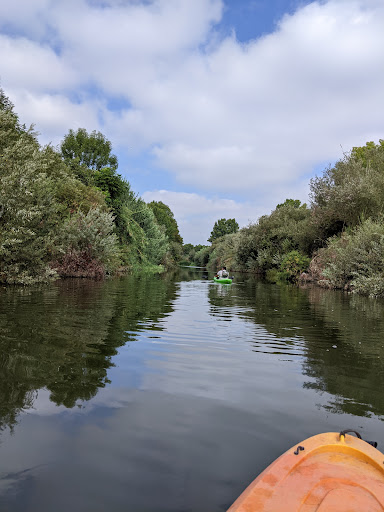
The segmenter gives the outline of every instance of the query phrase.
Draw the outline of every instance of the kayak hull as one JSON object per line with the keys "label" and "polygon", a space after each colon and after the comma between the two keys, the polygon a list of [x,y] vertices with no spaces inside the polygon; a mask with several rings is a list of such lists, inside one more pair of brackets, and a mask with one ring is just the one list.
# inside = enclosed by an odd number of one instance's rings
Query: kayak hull
{"label": "kayak hull", "polygon": [[228,278],[218,278],[214,277],[214,281],[219,283],[226,284],[230,284],[232,283],[232,279]]}
{"label": "kayak hull", "polygon": [[278,458],[252,482],[229,509],[227,512],[384,512],[384,455],[378,450],[364,441],[348,434],[342,436],[338,433],[326,433],[311,437],[292,448]]}

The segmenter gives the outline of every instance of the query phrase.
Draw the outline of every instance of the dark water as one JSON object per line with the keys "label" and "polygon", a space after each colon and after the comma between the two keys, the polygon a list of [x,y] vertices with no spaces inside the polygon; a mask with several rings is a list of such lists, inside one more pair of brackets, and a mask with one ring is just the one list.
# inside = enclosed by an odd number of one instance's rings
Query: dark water
{"label": "dark water", "polygon": [[321,290],[272,285],[248,276],[238,276],[232,285],[221,285],[203,279],[203,271],[181,270],[178,274],[161,277],[130,277],[104,282],[69,280],[46,287],[0,290],[0,511],[5,512],[118,512],[206,512],[225,511],[247,484],[277,456],[303,439],[320,432],[354,428],[384,449],[384,302]]}

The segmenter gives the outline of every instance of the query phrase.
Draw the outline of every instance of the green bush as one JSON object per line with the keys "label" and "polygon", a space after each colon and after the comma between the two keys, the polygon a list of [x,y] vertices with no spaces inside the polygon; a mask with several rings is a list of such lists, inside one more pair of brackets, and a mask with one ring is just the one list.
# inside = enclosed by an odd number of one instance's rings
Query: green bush
{"label": "green bush", "polygon": [[285,280],[292,282],[296,282],[301,273],[308,269],[311,259],[295,250],[283,255],[279,270],[279,277]]}
{"label": "green bush", "polygon": [[0,282],[11,284],[29,284],[48,280],[56,275],[48,266],[48,252],[52,242],[52,232],[57,222],[59,206],[55,197],[56,181],[62,177],[61,163],[54,157],[54,153],[50,148],[40,149],[33,131],[22,128],[18,123],[17,116],[8,108],[0,108],[0,135],[1,163],[0,186]]}
{"label": "green bush", "polygon": [[321,232],[321,237],[324,241],[331,236],[339,234],[347,227],[358,226],[362,219],[372,218],[376,219],[384,213],[384,141],[380,140],[379,144],[367,143],[365,147],[355,148],[334,166],[326,169],[322,177],[317,177],[311,180],[310,184],[313,215],[313,220]]}
{"label": "green bush", "polygon": [[384,297],[384,220],[375,221],[368,219],[360,225],[350,230],[343,232],[340,237],[334,237],[329,240],[326,248],[319,250],[317,257],[317,264],[321,267],[320,278],[321,284],[333,288],[340,288],[375,297]]}
{"label": "green bush", "polygon": [[212,248],[207,246],[201,249],[195,254],[194,259],[194,263],[198,266],[202,267],[206,267],[209,261],[210,255],[211,251],[212,253]]}
{"label": "green bush", "polygon": [[119,254],[116,236],[113,232],[114,227],[112,214],[96,208],[91,210],[86,214],[80,211],[69,217],[57,231],[55,243],[55,252],[51,265],[61,277],[101,277],[107,272],[111,272],[117,267]]}
{"label": "green bush", "polygon": [[316,228],[312,221],[311,212],[305,205],[300,205],[300,201],[288,200],[281,204],[269,215],[262,216],[258,222],[240,230],[236,253],[236,266],[240,269],[264,274],[271,268],[279,268],[285,255],[291,251],[296,250],[308,256],[311,254],[316,236]]}
{"label": "green bush", "polygon": [[279,280],[279,273],[277,269],[273,268],[268,270],[267,271],[265,277],[266,280],[271,283],[277,283]]}
{"label": "green bush", "polygon": [[212,249],[209,255],[209,261],[207,264],[208,267],[214,270],[220,269],[224,264],[228,269],[233,268],[236,255],[238,248],[238,243],[239,237],[238,233],[231,233],[223,236],[214,241],[212,245]]}

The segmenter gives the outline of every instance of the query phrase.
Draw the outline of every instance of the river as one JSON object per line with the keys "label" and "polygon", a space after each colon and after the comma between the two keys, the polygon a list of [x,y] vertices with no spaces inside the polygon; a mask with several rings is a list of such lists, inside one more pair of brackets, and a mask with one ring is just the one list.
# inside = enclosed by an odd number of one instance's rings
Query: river
{"label": "river", "polygon": [[224,512],[257,474],[285,450],[302,440],[317,433],[354,427],[384,450],[384,302],[322,289],[269,284],[253,276],[237,275],[232,285],[215,284],[202,269],[183,269],[164,276],[129,276],[105,281],[65,280],[46,286],[0,289],[0,511],[5,512]]}

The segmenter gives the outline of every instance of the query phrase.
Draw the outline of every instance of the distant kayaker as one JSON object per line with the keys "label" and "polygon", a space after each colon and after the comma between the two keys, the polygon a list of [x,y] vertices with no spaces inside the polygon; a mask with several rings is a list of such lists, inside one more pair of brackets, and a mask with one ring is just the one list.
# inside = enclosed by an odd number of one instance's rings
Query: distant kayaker
{"label": "distant kayaker", "polygon": [[222,269],[217,272],[216,277],[219,278],[227,278],[229,275],[226,269],[226,266],[222,266]]}

